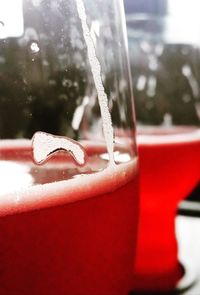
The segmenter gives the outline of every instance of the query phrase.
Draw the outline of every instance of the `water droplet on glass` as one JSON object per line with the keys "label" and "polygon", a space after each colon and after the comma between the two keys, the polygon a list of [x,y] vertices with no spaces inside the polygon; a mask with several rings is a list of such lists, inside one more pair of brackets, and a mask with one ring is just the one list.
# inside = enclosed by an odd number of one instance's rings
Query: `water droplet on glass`
{"label": "water droplet on glass", "polygon": [[68,96],[66,94],[62,93],[60,94],[59,94],[58,98],[63,101],[67,101],[68,100]]}
{"label": "water droplet on glass", "polygon": [[157,56],[161,56],[163,53],[164,49],[164,45],[162,44],[157,44],[155,47],[155,53]]}
{"label": "water droplet on glass", "polygon": [[146,41],[142,41],[140,44],[141,49],[146,53],[150,53],[151,49],[151,48],[150,44]]}
{"label": "water droplet on glass", "polygon": [[139,92],[140,91],[144,90],[146,83],[147,80],[145,76],[144,75],[140,75],[138,78],[136,86],[136,88]]}
{"label": "water droplet on glass", "polygon": [[5,62],[5,57],[4,56],[0,56],[0,64],[4,64]]}
{"label": "water droplet on glass", "polygon": [[3,21],[0,21],[0,29],[4,28],[5,24]]}
{"label": "water droplet on glass", "polygon": [[29,95],[28,97],[27,95],[27,100],[28,102],[32,102],[33,100],[33,96]]}
{"label": "water droplet on glass", "polygon": [[183,102],[185,103],[189,103],[191,100],[191,96],[188,94],[184,94],[182,97]]}
{"label": "water droplet on glass", "polygon": [[50,79],[49,82],[48,80],[49,85],[53,86],[57,84],[55,80]]}
{"label": "water droplet on glass", "polygon": [[168,127],[172,126],[173,122],[173,119],[171,114],[169,113],[165,113],[163,117],[163,121],[162,125],[166,127]]}
{"label": "water droplet on glass", "polygon": [[75,88],[78,88],[78,82],[74,82],[73,85]]}
{"label": "water droplet on glass", "polygon": [[32,53],[38,53],[40,50],[38,43],[34,41],[34,43],[33,41],[30,45],[30,48]]}
{"label": "water droplet on glass", "polygon": [[150,76],[147,83],[147,96],[151,97],[155,96],[157,84],[157,80],[155,76]]}
{"label": "water droplet on glass", "polygon": [[38,6],[40,5],[41,0],[32,0],[33,5],[37,7]]}
{"label": "water droplet on glass", "polygon": [[189,65],[185,64],[184,66],[183,64],[182,70],[182,74],[187,77],[191,76],[191,67]]}
{"label": "water droplet on glass", "polygon": [[198,118],[200,118],[200,103],[198,102],[196,102],[195,105],[196,115],[197,113]]}
{"label": "water droplet on glass", "polygon": [[153,71],[156,71],[158,67],[158,62],[156,56],[152,55],[150,55],[149,58],[149,69]]}
{"label": "water droplet on glass", "polygon": [[42,63],[44,66],[48,66],[49,64],[50,63],[46,60],[42,60]]}
{"label": "water droplet on glass", "polygon": [[124,91],[127,85],[127,83],[125,79],[121,79],[119,82],[119,89],[121,93]]}
{"label": "water droplet on glass", "polygon": [[71,87],[72,85],[72,81],[68,79],[63,79],[62,82],[63,87]]}
{"label": "water droplet on glass", "polygon": [[148,101],[147,103],[146,101],[145,107],[148,111],[152,110],[154,106],[154,102],[152,101]]}
{"label": "water droplet on glass", "polygon": [[184,55],[188,55],[189,54],[189,50],[188,47],[184,46],[186,47],[181,48],[181,53]]}

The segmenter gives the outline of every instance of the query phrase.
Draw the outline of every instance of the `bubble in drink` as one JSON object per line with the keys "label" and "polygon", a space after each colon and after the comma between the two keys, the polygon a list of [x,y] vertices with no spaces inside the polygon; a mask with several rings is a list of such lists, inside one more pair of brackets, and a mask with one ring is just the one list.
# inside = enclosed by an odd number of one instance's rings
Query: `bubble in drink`
{"label": "bubble in drink", "polygon": [[34,159],[37,164],[41,164],[44,162],[55,153],[61,150],[63,150],[70,153],[76,162],[77,164],[81,166],[85,164],[86,160],[86,154],[84,150],[80,144],[73,140],[65,137],[56,136],[43,132],[36,132],[34,136],[33,137],[33,155]]}
{"label": "bubble in drink", "polygon": [[95,48],[90,32],[89,28],[87,24],[87,18],[85,10],[85,8],[83,0],[76,0],[77,9],[79,17],[81,21],[82,28],[84,37],[86,43],[89,61],[91,68],[92,73],[98,96],[99,103],[103,125],[103,130],[107,148],[109,156],[110,164],[114,164],[113,145],[114,140],[113,135],[113,131],[111,117],[108,107],[108,99],[103,86],[101,75],[101,67],[96,55]]}

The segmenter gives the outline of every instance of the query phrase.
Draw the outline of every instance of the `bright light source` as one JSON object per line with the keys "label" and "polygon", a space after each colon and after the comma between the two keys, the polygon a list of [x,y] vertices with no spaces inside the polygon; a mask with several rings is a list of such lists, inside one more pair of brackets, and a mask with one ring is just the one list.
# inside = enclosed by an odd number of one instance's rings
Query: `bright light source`
{"label": "bright light source", "polygon": [[200,39],[200,20],[199,16],[200,6],[200,1],[196,0],[168,0],[169,17],[166,24],[167,26],[166,34],[166,38],[169,42],[174,43],[199,43]]}
{"label": "bright light source", "polygon": [[18,37],[22,36],[24,31],[23,10],[23,0],[0,0],[0,39],[2,39],[10,37]]}

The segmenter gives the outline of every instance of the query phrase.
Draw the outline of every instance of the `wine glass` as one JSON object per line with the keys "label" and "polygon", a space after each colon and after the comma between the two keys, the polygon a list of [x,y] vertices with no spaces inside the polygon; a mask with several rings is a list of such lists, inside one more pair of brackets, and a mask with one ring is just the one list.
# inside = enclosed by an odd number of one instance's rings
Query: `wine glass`
{"label": "wine glass", "polygon": [[175,227],[175,219],[180,201],[187,197],[199,181],[200,117],[199,109],[200,105],[199,80],[200,75],[200,57],[199,36],[200,26],[197,13],[199,4],[194,1],[183,0],[161,1],[144,1],[127,2],[132,13],[127,14],[128,33],[136,110],[141,177],[140,184],[141,193],[140,222],[136,264],[133,281],[133,289],[139,291],[169,291],[175,288],[183,288],[189,286],[184,284],[186,276],[190,273],[188,266],[179,261]]}
{"label": "wine glass", "polygon": [[58,0],[7,0],[0,2],[0,201],[0,249],[1,253],[0,294],[8,295],[12,294],[49,295],[61,294],[80,295],[116,295],[127,294],[131,275],[135,249],[138,218],[138,164],[135,140],[135,123],[129,64],[128,62],[125,20],[122,1]]}

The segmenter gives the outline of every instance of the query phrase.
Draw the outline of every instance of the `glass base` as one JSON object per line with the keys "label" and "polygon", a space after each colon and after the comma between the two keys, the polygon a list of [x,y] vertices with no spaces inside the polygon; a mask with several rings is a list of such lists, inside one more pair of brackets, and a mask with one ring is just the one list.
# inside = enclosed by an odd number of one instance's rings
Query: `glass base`
{"label": "glass base", "polygon": [[185,264],[181,267],[183,267],[184,274],[183,277],[179,280],[175,289],[175,293],[178,294],[180,294],[188,290],[194,286],[197,281],[197,275],[193,268],[188,264]]}
{"label": "glass base", "polygon": [[[182,294],[194,286],[197,281],[197,276],[194,270],[190,265],[184,264],[184,265],[180,263],[177,268],[176,272],[163,276],[156,277],[152,278],[149,276],[145,278],[146,277],[140,277],[136,277],[137,283],[133,291],[131,291],[129,295],[138,295],[167,294],[171,295],[176,294]],[[181,277],[178,281],[177,278],[178,273],[183,275]]]}

